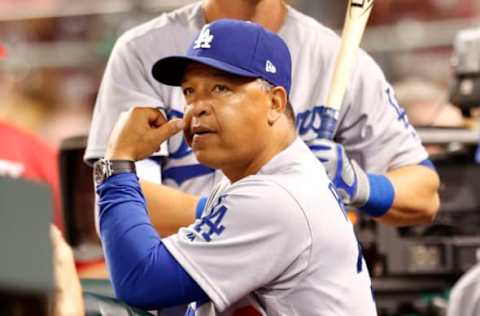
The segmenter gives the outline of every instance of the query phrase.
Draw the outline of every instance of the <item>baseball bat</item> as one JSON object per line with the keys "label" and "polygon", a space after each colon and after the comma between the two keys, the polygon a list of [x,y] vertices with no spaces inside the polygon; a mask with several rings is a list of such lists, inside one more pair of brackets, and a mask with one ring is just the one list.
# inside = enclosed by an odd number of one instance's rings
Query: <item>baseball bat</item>
{"label": "baseball bat", "polygon": [[344,24],[342,32],[340,48],[336,58],[336,63],[325,103],[321,113],[321,124],[319,134],[320,137],[332,140],[338,118],[339,112],[355,60],[360,42],[362,37],[371,11],[374,4],[374,0],[349,0]]}

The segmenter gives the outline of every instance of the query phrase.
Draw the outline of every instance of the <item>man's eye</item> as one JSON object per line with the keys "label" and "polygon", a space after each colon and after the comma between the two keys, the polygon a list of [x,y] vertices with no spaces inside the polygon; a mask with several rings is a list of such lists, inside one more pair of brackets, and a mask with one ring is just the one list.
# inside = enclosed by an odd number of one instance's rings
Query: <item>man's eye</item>
{"label": "man's eye", "polygon": [[184,96],[191,96],[189,95],[193,94],[193,89],[191,88],[184,88],[183,91]]}
{"label": "man's eye", "polygon": [[230,90],[227,86],[219,84],[216,84],[213,88],[213,92],[218,93],[224,93],[230,91]]}

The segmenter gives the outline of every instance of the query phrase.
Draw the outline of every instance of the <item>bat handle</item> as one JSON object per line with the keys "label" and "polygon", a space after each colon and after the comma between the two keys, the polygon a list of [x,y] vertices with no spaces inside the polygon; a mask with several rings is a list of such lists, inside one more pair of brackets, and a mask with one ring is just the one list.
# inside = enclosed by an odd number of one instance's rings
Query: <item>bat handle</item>
{"label": "bat handle", "polygon": [[321,105],[319,109],[319,113],[321,121],[320,126],[317,132],[318,138],[323,139],[333,140],[338,117],[339,111],[333,108]]}

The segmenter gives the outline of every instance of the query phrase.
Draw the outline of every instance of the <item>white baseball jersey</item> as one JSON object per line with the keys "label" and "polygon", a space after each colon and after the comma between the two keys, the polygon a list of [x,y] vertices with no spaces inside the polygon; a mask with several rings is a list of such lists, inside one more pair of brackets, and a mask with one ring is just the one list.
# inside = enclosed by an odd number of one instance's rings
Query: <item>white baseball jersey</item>
{"label": "white baseball jersey", "polygon": [[244,178],[232,184],[226,180],[220,183],[209,197],[203,217],[187,228],[183,228],[177,234],[162,240],[169,251],[209,297],[212,301],[199,306],[193,304],[190,311],[196,315],[233,315],[232,306],[245,299],[259,307],[264,315],[274,316],[281,315],[289,316],[300,315],[370,316],[376,314],[369,275],[350,222],[339,202],[332,185],[320,163],[298,137],[292,144],[264,165],[258,173]]}
{"label": "white baseball jersey", "polygon": [[[96,105],[85,159],[103,157],[109,135],[120,113],[138,105],[165,108],[169,117],[183,117],[184,99],[180,88],[161,85],[151,75],[152,66],[158,60],[166,56],[185,53],[189,45],[205,24],[200,3],[196,3],[163,15],[124,34],[116,43],[104,75]],[[428,157],[415,132],[408,122],[405,112],[397,104],[391,87],[376,64],[365,52],[361,51],[341,109],[335,140],[344,145],[349,156],[357,161],[366,171],[382,173],[389,169],[409,164],[417,164]],[[309,141],[316,137],[319,124],[318,108],[325,101],[330,78],[334,68],[335,58],[340,42],[339,37],[332,31],[289,6],[287,16],[279,34],[286,42],[291,52],[293,72],[290,98],[297,117],[297,131],[304,141]],[[178,134],[167,142],[168,158],[163,166],[161,182],[191,193],[208,195],[221,174],[198,163],[182,136]]]}

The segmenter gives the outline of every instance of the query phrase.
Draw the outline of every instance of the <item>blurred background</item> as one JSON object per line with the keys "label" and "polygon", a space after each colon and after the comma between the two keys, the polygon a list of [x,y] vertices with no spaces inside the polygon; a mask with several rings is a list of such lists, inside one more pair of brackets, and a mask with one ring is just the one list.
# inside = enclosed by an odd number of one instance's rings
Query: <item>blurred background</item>
{"label": "blurred background", "polygon": [[[478,124],[480,101],[480,0],[377,0],[361,46],[372,55],[396,90],[398,99],[432,155],[442,178],[442,211],[434,224],[398,230],[378,226],[371,220],[354,216],[359,237],[363,244],[373,278],[380,315],[444,315],[450,289],[460,276],[477,262],[477,251],[480,247],[480,187],[477,181],[480,171],[475,155],[479,137]],[[77,265],[81,273],[85,263],[102,260],[93,226],[93,216],[77,210],[92,209],[90,169],[82,163],[82,156],[96,95],[108,57],[115,41],[124,31],[163,13],[192,2],[188,0],[0,0],[0,120],[34,134],[57,154],[60,168],[60,192],[67,240],[74,247]],[[288,0],[289,4],[339,32],[343,24],[346,0]],[[93,283],[83,284],[86,288],[108,294],[112,291]],[[6,136],[0,134],[1,147],[16,147]],[[86,268],[80,276],[86,280],[96,277]]]}
{"label": "blurred background", "polygon": [[[63,138],[87,132],[96,93],[106,61],[115,40],[122,32],[163,12],[191,2],[187,0],[89,0],[77,1],[55,0],[1,0],[0,5],[0,117],[10,120],[31,130],[53,146],[59,146]],[[453,77],[452,54],[454,39],[459,30],[479,25],[480,0],[377,0],[362,45],[381,66],[390,82],[394,83],[412,78],[418,78],[432,82],[446,92]],[[301,11],[306,12],[326,25],[339,30],[343,23],[346,0],[290,0],[289,3]]]}

